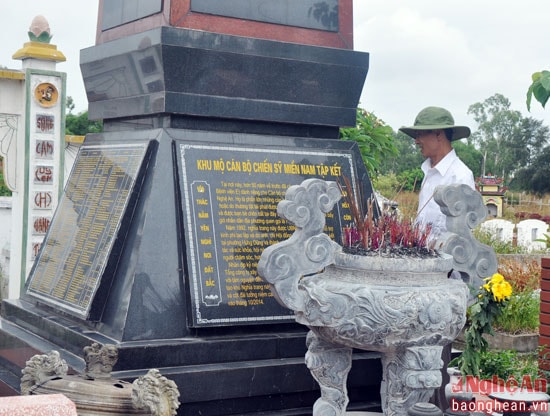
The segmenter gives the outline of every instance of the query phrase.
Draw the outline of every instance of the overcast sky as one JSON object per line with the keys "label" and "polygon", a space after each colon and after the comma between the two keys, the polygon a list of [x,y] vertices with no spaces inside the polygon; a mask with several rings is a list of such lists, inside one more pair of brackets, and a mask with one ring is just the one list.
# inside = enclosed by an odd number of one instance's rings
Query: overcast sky
{"label": "overcast sky", "polygon": [[[550,103],[545,111],[538,102],[533,102],[531,113],[526,110],[525,95],[533,72],[550,68],[550,28],[550,0],[505,1],[499,0],[354,0],[355,49],[370,53],[370,68],[363,91],[360,106],[374,113],[395,129],[412,124],[417,113],[427,105],[445,106],[452,112],[458,124],[467,124],[475,130],[476,126],[466,112],[469,106],[499,93],[511,100],[512,109],[550,124]],[[42,13],[49,22],[53,36],[52,42],[67,56],[67,62],[58,64],[57,69],[67,73],[67,93],[74,98],[77,112],[87,109],[87,102],[78,63],[80,50],[95,44],[98,0],[27,0],[10,2],[0,15],[0,26],[3,32],[0,65],[19,70],[22,62],[11,59],[12,55],[28,41],[27,31],[34,16]]]}

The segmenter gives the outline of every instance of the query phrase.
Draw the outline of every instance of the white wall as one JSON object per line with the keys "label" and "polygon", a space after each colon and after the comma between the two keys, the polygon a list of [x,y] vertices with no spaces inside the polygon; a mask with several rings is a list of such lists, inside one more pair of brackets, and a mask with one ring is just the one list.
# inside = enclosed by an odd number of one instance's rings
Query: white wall
{"label": "white wall", "polygon": [[3,298],[7,297],[7,293],[9,265],[10,250],[11,230],[11,208],[12,206],[11,197],[0,197],[0,274],[1,278],[0,283],[0,294]]}

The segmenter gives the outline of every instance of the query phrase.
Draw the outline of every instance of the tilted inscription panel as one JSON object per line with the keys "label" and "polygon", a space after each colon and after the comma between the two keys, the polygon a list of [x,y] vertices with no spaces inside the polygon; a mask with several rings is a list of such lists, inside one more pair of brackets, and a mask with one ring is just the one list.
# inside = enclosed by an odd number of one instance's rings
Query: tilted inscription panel
{"label": "tilted inscription panel", "polygon": [[119,233],[121,224],[127,209],[147,148],[145,144],[135,145],[115,145],[83,146],[79,152],[63,195],[49,229],[41,250],[31,272],[27,285],[27,293],[45,302],[62,308],[71,313],[88,319],[94,295],[97,291]]}

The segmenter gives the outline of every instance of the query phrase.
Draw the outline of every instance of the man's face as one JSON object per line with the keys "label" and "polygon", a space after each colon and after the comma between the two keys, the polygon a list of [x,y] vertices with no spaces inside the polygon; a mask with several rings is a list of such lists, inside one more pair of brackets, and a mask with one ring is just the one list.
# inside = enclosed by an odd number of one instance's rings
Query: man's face
{"label": "man's face", "polygon": [[425,130],[417,132],[415,139],[415,143],[419,148],[421,153],[424,158],[432,158],[437,155],[440,150],[440,135],[444,133],[440,130]]}

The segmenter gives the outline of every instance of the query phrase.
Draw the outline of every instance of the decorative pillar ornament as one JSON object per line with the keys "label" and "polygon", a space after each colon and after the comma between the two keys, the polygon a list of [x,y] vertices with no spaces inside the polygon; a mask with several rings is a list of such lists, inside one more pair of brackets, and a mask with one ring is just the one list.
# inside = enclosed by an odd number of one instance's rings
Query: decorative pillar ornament
{"label": "decorative pillar ornament", "polygon": [[22,140],[13,140],[13,134],[17,134],[17,118],[5,118],[6,128],[9,134],[2,139],[0,151],[6,158],[7,176],[7,183],[11,190],[13,199],[11,253],[9,276],[9,298],[18,298],[23,290],[27,278],[51,222],[61,194],[63,190],[64,172],[66,74],[56,71],[56,63],[66,61],[65,56],[50,42],[52,37],[47,20],[42,16],[35,16],[28,31],[30,41],[14,54],[13,58],[22,61],[24,79],[23,90],[24,97],[21,111],[22,121]]}

